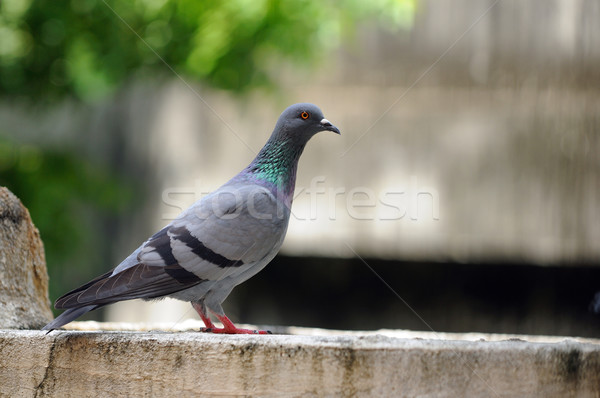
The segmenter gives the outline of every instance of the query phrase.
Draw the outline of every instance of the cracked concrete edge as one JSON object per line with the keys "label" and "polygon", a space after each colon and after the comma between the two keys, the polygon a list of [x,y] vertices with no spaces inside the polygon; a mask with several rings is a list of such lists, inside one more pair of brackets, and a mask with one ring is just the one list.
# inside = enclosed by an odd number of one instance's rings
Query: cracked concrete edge
{"label": "cracked concrete edge", "polygon": [[53,362],[56,344],[57,339],[54,338],[49,348],[48,357],[47,363],[45,369],[43,376],[41,380],[35,389],[35,393],[34,397],[36,398],[43,393],[44,384],[48,378],[49,375],[53,367]]}
{"label": "cracked concrete edge", "polygon": [[[520,340],[529,342],[552,343],[568,340],[585,343],[600,344],[600,339],[587,337],[573,336],[528,335],[516,334],[482,333],[473,332],[469,333],[453,333],[430,331],[420,331],[396,329],[363,330],[359,331],[339,330],[290,326],[275,326],[238,324],[239,327],[250,329],[262,329],[269,330],[276,334],[285,334],[315,336],[357,336],[380,335],[391,337],[409,339],[446,340],[488,341]],[[137,323],[115,322],[77,321],[65,325],[64,329],[78,331],[141,331],[190,332],[199,331],[204,325],[201,320],[187,319],[175,323],[169,322],[151,322]],[[220,323],[216,323],[220,328]]]}
{"label": "cracked concrete edge", "polygon": [[23,397],[68,396],[173,396],[180,394],[195,396],[243,395],[270,396],[349,396],[358,394],[368,396],[477,397],[600,397],[600,344],[565,341],[554,343],[535,343],[513,340],[493,342],[408,339],[374,335],[326,335],[322,336],[288,335],[257,336],[253,335],[222,336],[190,332],[169,333],[145,332],[55,331],[49,334],[37,331],[1,330],[0,335],[0,396]]}

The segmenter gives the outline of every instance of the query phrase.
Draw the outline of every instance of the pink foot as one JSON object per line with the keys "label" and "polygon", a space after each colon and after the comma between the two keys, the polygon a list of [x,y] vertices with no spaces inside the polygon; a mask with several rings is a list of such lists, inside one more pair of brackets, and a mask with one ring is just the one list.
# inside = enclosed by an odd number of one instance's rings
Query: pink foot
{"label": "pink foot", "polygon": [[225,334],[273,334],[269,331],[259,330],[244,329],[238,328],[230,321],[228,317],[224,315],[220,316],[215,314],[219,320],[223,323],[224,327],[222,328],[217,328],[212,322],[206,312],[206,309],[203,304],[197,303],[192,303],[192,305],[199,315],[203,321],[206,327],[200,329],[201,331],[206,333]]}
{"label": "pink foot", "polygon": [[223,323],[224,328],[217,328],[208,326],[201,331],[212,333],[223,334],[273,334],[269,331],[259,330],[244,329],[238,328],[230,321],[228,317],[224,315],[222,316],[216,315],[219,320]]}
{"label": "pink foot", "polygon": [[272,334],[272,332],[263,330],[256,330],[237,328],[232,329],[224,328],[205,328],[200,329],[201,332],[219,334]]}

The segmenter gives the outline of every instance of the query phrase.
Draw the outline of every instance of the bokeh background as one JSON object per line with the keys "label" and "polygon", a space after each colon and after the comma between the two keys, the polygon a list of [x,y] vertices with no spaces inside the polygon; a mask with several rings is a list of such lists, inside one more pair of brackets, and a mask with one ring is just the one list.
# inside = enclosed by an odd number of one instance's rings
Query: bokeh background
{"label": "bokeh background", "polygon": [[[45,243],[52,300],[114,266],[181,209],[218,186],[248,164],[267,139],[280,112],[294,102],[315,102],[342,131],[342,137],[324,133],[311,140],[300,162],[295,201],[288,236],[279,256],[260,274],[236,288],[224,306],[233,321],[272,325],[292,325],[344,329],[408,328],[420,330],[600,336],[600,316],[595,312],[593,299],[600,286],[600,3],[592,0],[483,0],[271,1],[78,0],[66,3],[19,0],[0,1],[0,183],[13,191],[29,209]],[[85,319],[177,321],[196,316],[187,303],[120,303]]]}

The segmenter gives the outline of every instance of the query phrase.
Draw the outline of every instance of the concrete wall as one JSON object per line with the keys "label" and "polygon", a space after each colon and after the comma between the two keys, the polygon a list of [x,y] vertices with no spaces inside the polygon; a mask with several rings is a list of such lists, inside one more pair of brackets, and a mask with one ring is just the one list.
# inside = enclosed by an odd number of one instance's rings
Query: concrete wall
{"label": "concrete wall", "polygon": [[344,396],[415,397],[597,397],[600,392],[600,344],[571,341],[552,343],[531,343],[517,340],[496,342],[404,339],[383,336],[337,335],[305,336],[293,335],[251,336],[220,336],[197,333],[97,332],[54,332],[48,335],[37,331],[0,331],[0,395],[14,397],[98,397],[150,396],[154,397],[191,396],[306,396],[325,397]]}
{"label": "concrete wall", "polygon": [[[314,74],[290,66],[279,69],[280,94],[255,94],[239,99],[195,86],[196,94],[182,85],[128,87],[121,95],[87,113],[70,104],[40,119],[6,105],[0,111],[0,120],[23,138],[30,134],[38,141],[76,141],[94,156],[105,155],[123,164],[124,172],[143,173],[143,179],[156,178],[155,188],[148,196],[149,207],[133,221],[123,222],[120,255],[125,255],[152,231],[178,213],[175,205],[186,206],[203,193],[215,188],[246,165],[266,140],[280,111],[292,102],[311,101],[321,105],[327,117],[342,129],[342,137],[324,134],[311,141],[301,161],[294,213],[284,251],[292,255],[355,256],[349,246],[360,255],[390,258],[478,262],[492,259],[546,264],[566,262],[595,262],[600,256],[600,213],[597,205],[600,194],[599,132],[600,128],[600,8],[595,1],[507,1],[492,1],[419,1],[412,31],[390,31],[377,26],[362,26],[358,35],[327,56]],[[197,94],[207,101],[218,117],[199,100]]]}

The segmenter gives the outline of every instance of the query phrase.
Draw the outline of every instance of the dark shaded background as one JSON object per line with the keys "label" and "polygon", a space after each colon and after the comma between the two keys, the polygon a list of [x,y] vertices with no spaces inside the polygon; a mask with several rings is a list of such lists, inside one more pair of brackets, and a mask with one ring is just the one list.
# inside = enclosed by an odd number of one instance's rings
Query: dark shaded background
{"label": "dark shaded background", "polygon": [[[239,286],[229,301],[242,322],[356,330],[405,329],[445,332],[469,332],[600,337],[600,317],[589,310],[590,302],[598,288],[600,268],[587,266],[540,267],[523,264],[489,263],[483,264],[431,263],[415,263],[366,259],[369,268],[360,259],[306,258],[278,256],[260,275]],[[402,300],[379,279],[369,267],[388,283]]]}

